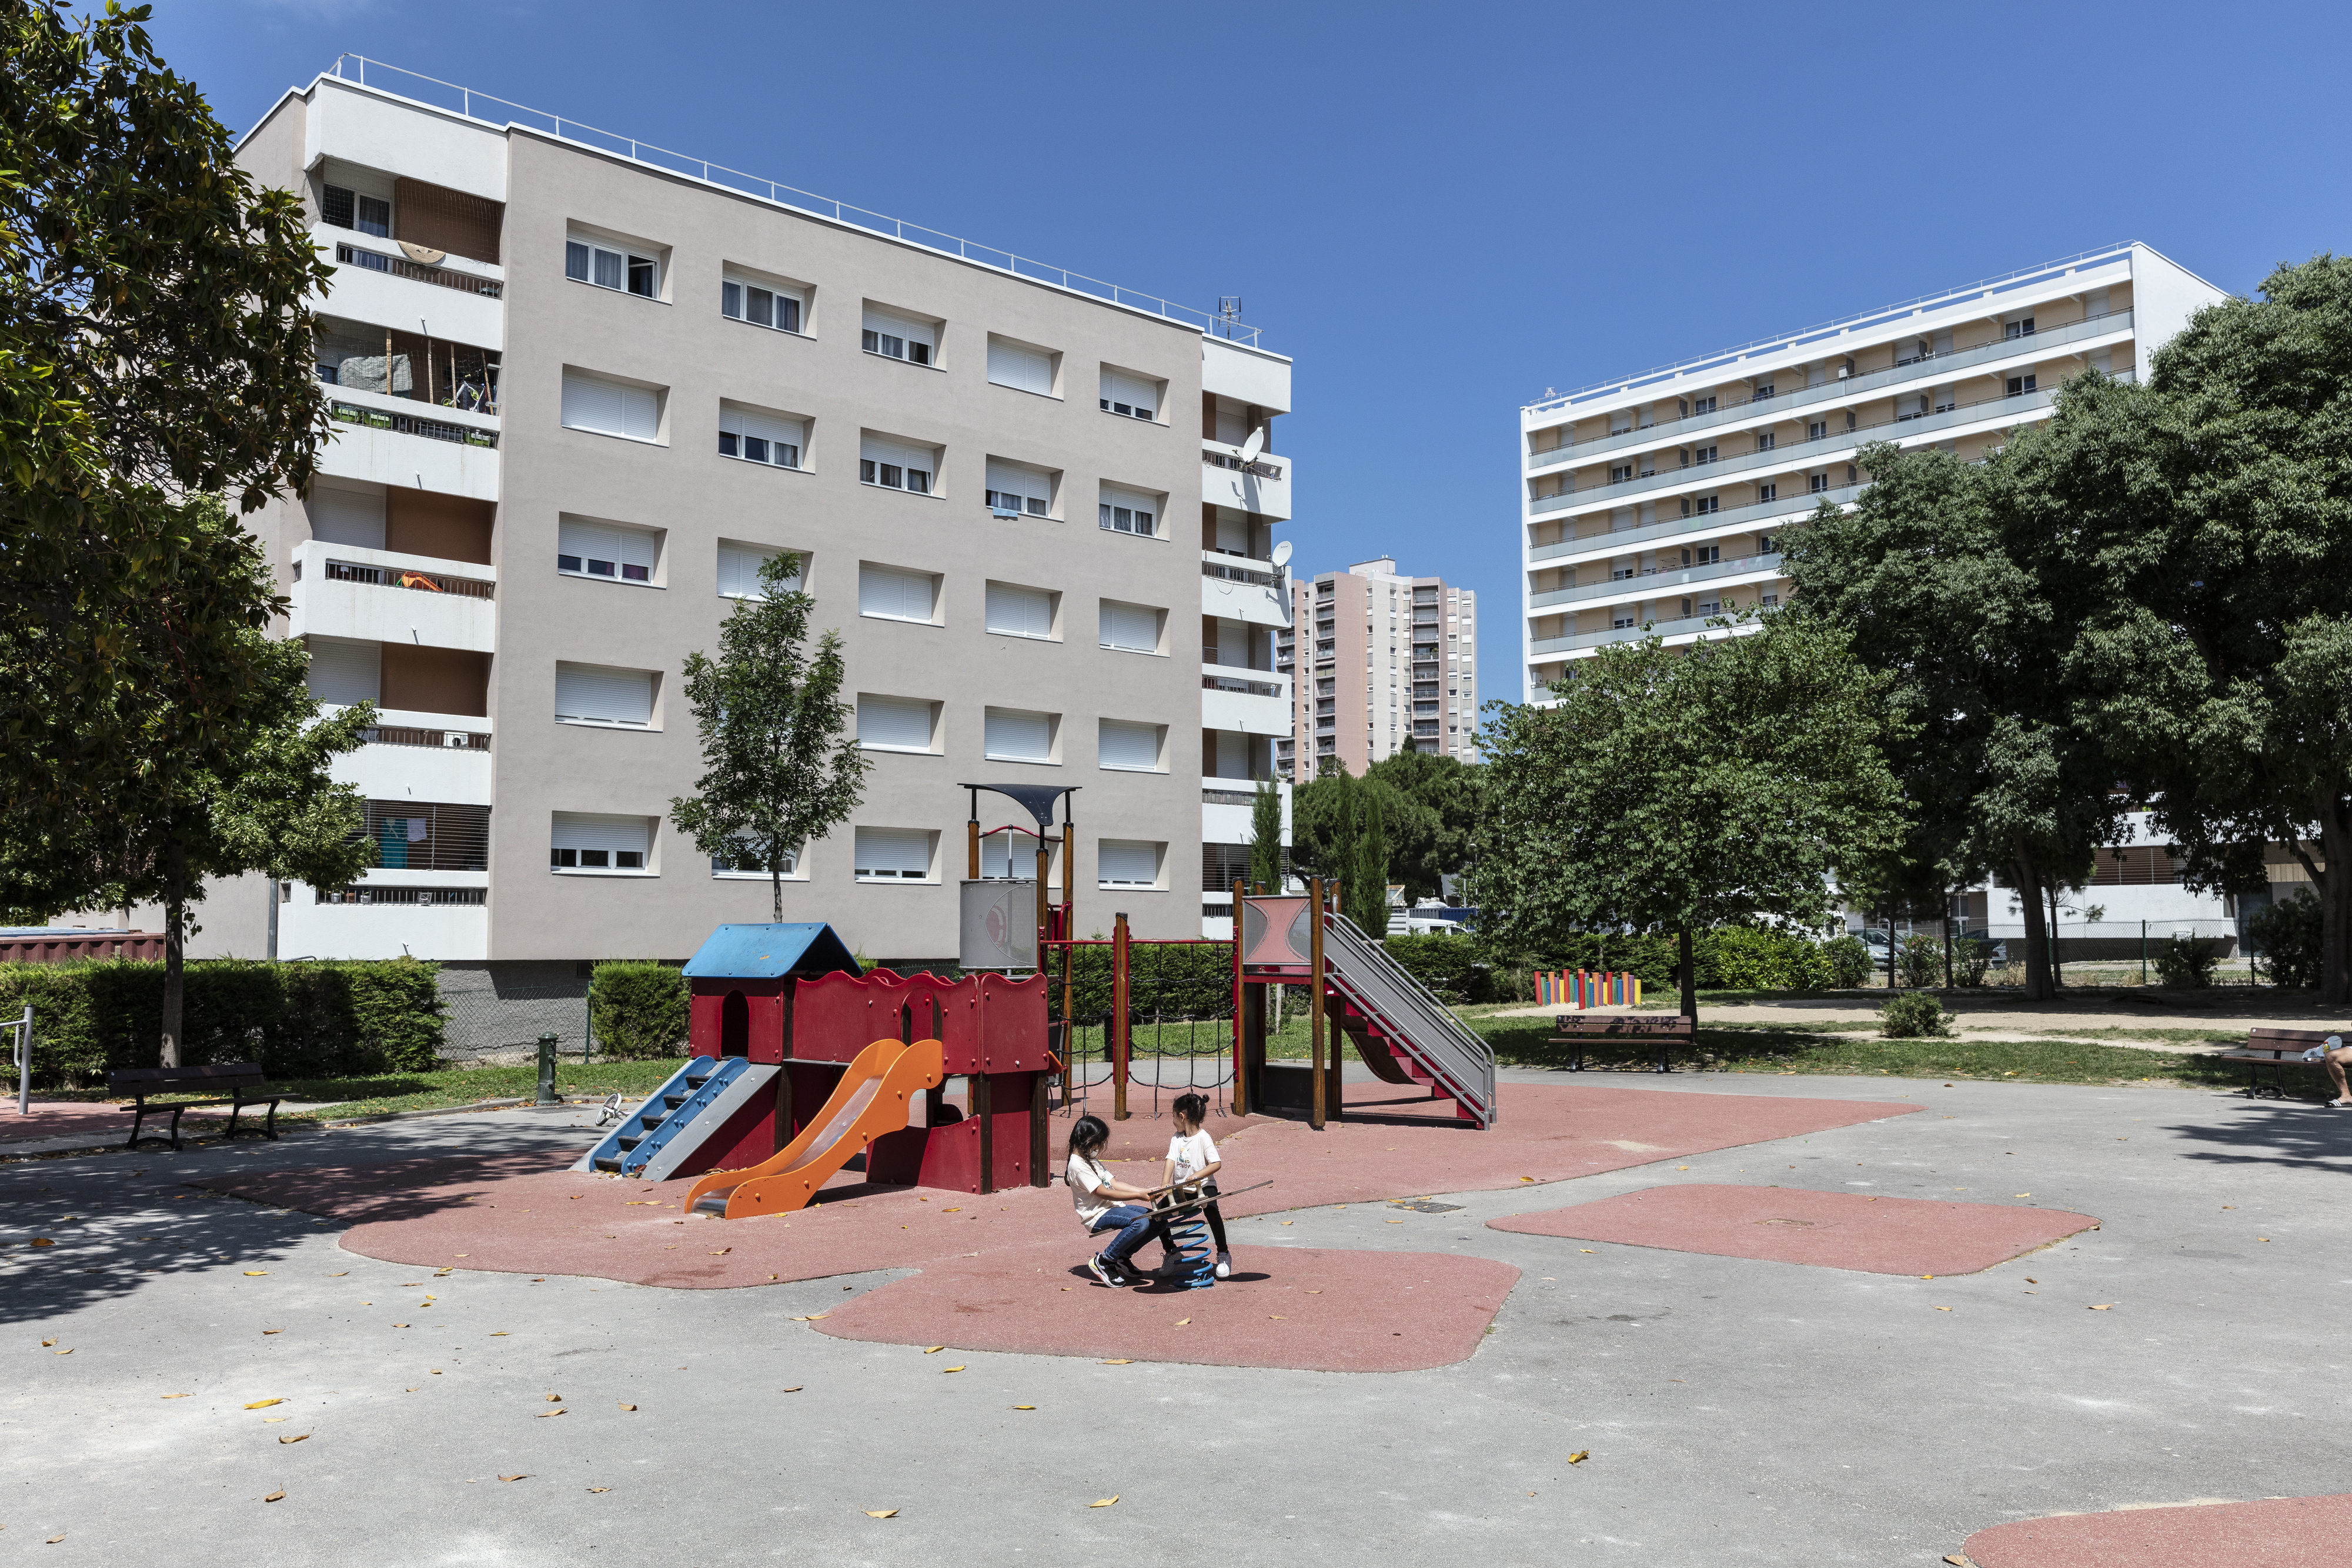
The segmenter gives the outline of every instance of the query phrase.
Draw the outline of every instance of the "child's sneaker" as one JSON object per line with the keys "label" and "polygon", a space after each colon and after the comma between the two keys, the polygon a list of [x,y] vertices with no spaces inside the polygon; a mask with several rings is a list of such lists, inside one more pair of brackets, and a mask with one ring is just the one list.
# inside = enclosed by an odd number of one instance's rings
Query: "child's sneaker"
{"label": "child's sneaker", "polygon": [[1232,1270],[1232,1259],[1229,1251],[1221,1249],[1217,1252],[1213,1270],[1214,1277],[1221,1280],[1229,1278]]}
{"label": "child's sneaker", "polygon": [[1108,1266],[1100,1253],[1090,1257],[1087,1262],[1087,1267],[1097,1282],[1108,1287],[1118,1287],[1127,1282],[1115,1272],[1112,1266]]}

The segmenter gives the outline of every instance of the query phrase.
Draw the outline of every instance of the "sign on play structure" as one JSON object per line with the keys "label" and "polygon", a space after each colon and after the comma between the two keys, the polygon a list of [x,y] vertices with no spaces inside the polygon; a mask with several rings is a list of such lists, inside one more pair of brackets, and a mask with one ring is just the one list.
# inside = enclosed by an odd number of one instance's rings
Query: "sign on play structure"
{"label": "sign on play structure", "polygon": [[1034,879],[994,879],[961,882],[959,966],[965,970],[1026,970],[1037,967],[1036,884]]}

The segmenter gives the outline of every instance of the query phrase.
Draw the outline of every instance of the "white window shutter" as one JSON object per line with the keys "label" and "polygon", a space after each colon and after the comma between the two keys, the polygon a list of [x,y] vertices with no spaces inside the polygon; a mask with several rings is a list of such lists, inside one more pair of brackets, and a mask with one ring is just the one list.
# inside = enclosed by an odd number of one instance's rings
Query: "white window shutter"
{"label": "white window shutter", "polygon": [[627,418],[620,386],[586,377],[568,374],[563,379],[562,421],[564,426],[606,434],[622,434]]}
{"label": "white window shutter", "polygon": [[650,822],[641,816],[556,812],[552,813],[551,842],[552,848],[633,852],[643,856],[650,852]]}
{"label": "white window shutter", "polygon": [[930,867],[930,835],[927,831],[861,827],[855,830],[855,872],[859,877],[877,876],[917,880],[928,877]]}
{"label": "white window shutter", "polygon": [[861,458],[874,462],[919,469],[928,472],[935,471],[936,458],[934,449],[907,445],[866,434],[861,438]]}
{"label": "white window shutter", "polygon": [[561,663],[556,667],[555,716],[641,727],[650,724],[654,678],[652,673]]}
{"label": "white window shutter", "polygon": [[859,611],[861,614],[927,622],[932,620],[931,584],[929,576],[861,565],[859,581]]}
{"label": "white window shutter", "polygon": [[1158,646],[1158,614],[1151,609],[1106,601],[1101,603],[1100,646],[1123,651],[1155,653]]}
{"label": "white window shutter", "polygon": [[618,389],[623,399],[624,419],[623,434],[633,438],[650,442],[656,439],[658,432],[658,400],[656,394],[646,389],[623,387]]}
{"label": "white window shutter", "polygon": [[320,484],[313,489],[308,504],[312,537],[323,542],[373,549],[384,549],[385,503],[384,496]]}
{"label": "white window shutter", "polygon": [[984,719],[984,753],[991,758],[1040,762],[1050,761],[1051,726],[1048,715],[1017,710],[988,708]]}
{"label": "white window shutter", "polygon": [[1135,770],[1156,770],[1159,765],[1159,729],[1157,726],[1103,719],[1099,725],[1098,763],[1103,768]]}
{"label": "white window shutter", "polygon": [[[719,595],[729,597],[756,598],[761,596],[760,574],[764,564],[771,557],[783,552],[750,547],[722,544],[718,547]],[[797,588],[801,580],[798,573],[787,580]]]}
{"label": "white window shutter", "polygon": [[1155,885],[1158,879],[1159,846],[1154,842],[1108,840],[1098,841],[1098,882],[1105,886],[1146,887]]}
{"label": "white window shutter", "polygon": [[988,378],[992,382],[1049,396],[1052,392],[1052,359],[1048,354],[992,339],[988,346]]}
{"label": "white window shutter", "polygon": [[307,682],[310,695],[318,701],[344,706],[381,700],[381,643],[313,637],[307,639],[310,662]]}
{"label": "white window shutter", "polygon": [[1052,607],[1050,592],[992,582],[986,585],[986,629],[990,632],[1040,639],[1051,637]]}
{"label": "white window shutter", "polygon": [[856,706],[857,738],[862,746],[894,749],[929,751],[932,743],[932,705],[926,701],[860,695]]}
{"label": "white window shutter", "polygon": [[1102,373],[1101,399],[1117,407],[1123,404],[1133,410],[1140,416],[1156,418],[1159,411],[1159,393],[1156,382],[1107,369]]}

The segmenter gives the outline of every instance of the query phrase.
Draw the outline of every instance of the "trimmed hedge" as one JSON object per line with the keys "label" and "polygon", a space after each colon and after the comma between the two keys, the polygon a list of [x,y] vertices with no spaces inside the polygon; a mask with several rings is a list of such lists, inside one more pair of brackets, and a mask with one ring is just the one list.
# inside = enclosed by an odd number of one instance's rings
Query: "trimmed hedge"
{"label": "trimmed hedge", "polygon": [[589,1008],[598,1053],[618,1060],[652,1060],[683,1055],[690,1021],[690,986],[680,969],[650,961],[602,962],[593,968],[589,988]]}
{"label": "trimmed hedge", "polygon": [[[288,963],[226,958],[189,963],[184,975],[184,1063],[257,1061],[273,1079],[289,1080],[427,1070],[436,1065],[444,1032],[436,964],[405,957],[392,960]],[[58,964],[0,963],[0,1016],[16,1016],[28,1000],[35,1009],[34,1081],[42,1087],[99,1087],[111,1070],[158,1065],[164,969],[161,961],[110,959]]]}
{"label": "trimmed hedge", "polygon": [[1390,957],[1451,1005],[1496,1001],[1499,994],[1492,956],[1475,939],[1454,935],[1388,936],[1383,942]]}

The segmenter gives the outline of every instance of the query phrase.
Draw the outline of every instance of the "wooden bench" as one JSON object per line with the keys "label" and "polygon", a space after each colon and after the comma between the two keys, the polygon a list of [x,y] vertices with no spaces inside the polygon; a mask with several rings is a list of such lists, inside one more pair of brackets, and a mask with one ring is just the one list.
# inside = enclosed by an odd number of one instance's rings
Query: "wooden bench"
{"label": "wooden bench", "polygon": [[2255,1028],[2244,1044],[2216,1054],[2220,1060],[2247,1062],[2249,1071],[2248,1083],[2244,1092],[2248,1098],[2259,1097],[2264,1092],[2259,1078],[2264,1065],[2271,1068],[2273,1077],[2267,1092],[2270,1097],[2284,1099],[2284,1067],[2290,1063],[2304,1063],[2305,1051],[2314,1047],[2326,1047],[2331,1039],[2341,1042],[2342,1036],[2335,1032]]}
{"label": "wooden bench", "polygon": [[1601,1015],[1579,1013],[1555,1014],[1555,1025],[1560,1031],[1549,1042],[1571,1046],[1569,1071],[1583,1071],[1586,1044],[1595,1041],[1628,1041],[1656,1048],[1656,1073],[1671,1071],[1670,1051],[1677,1046],[1695,1050],[1696,1018],[1689,1016]]}
{"label": "wooden bench", "polygon": [[[179,1120],[186,1109],[228,1105],[233,1109],[224,1138],[238,1135],[237,1119],[245,1108],[267,1104],[268,1111],[264,1127],[245,1129],[274,1140],[276,1109],[285,1096],[268,1088],[263,1068],[257,1063],[219,1063],[207,1066],[119,1070],[109,1074],[109,1093],[134,1098],[134,1123],[125,1148],[136,1148],[142,1140],[142,1126],[146,1114],[170,1113],[168,1140],[174,1150],[183,1148]],[[149,1105],[151,1095],[226,1089],[228,1097]],[[160,1136],[151,1135],[151,1141],[162,1141]]]}

